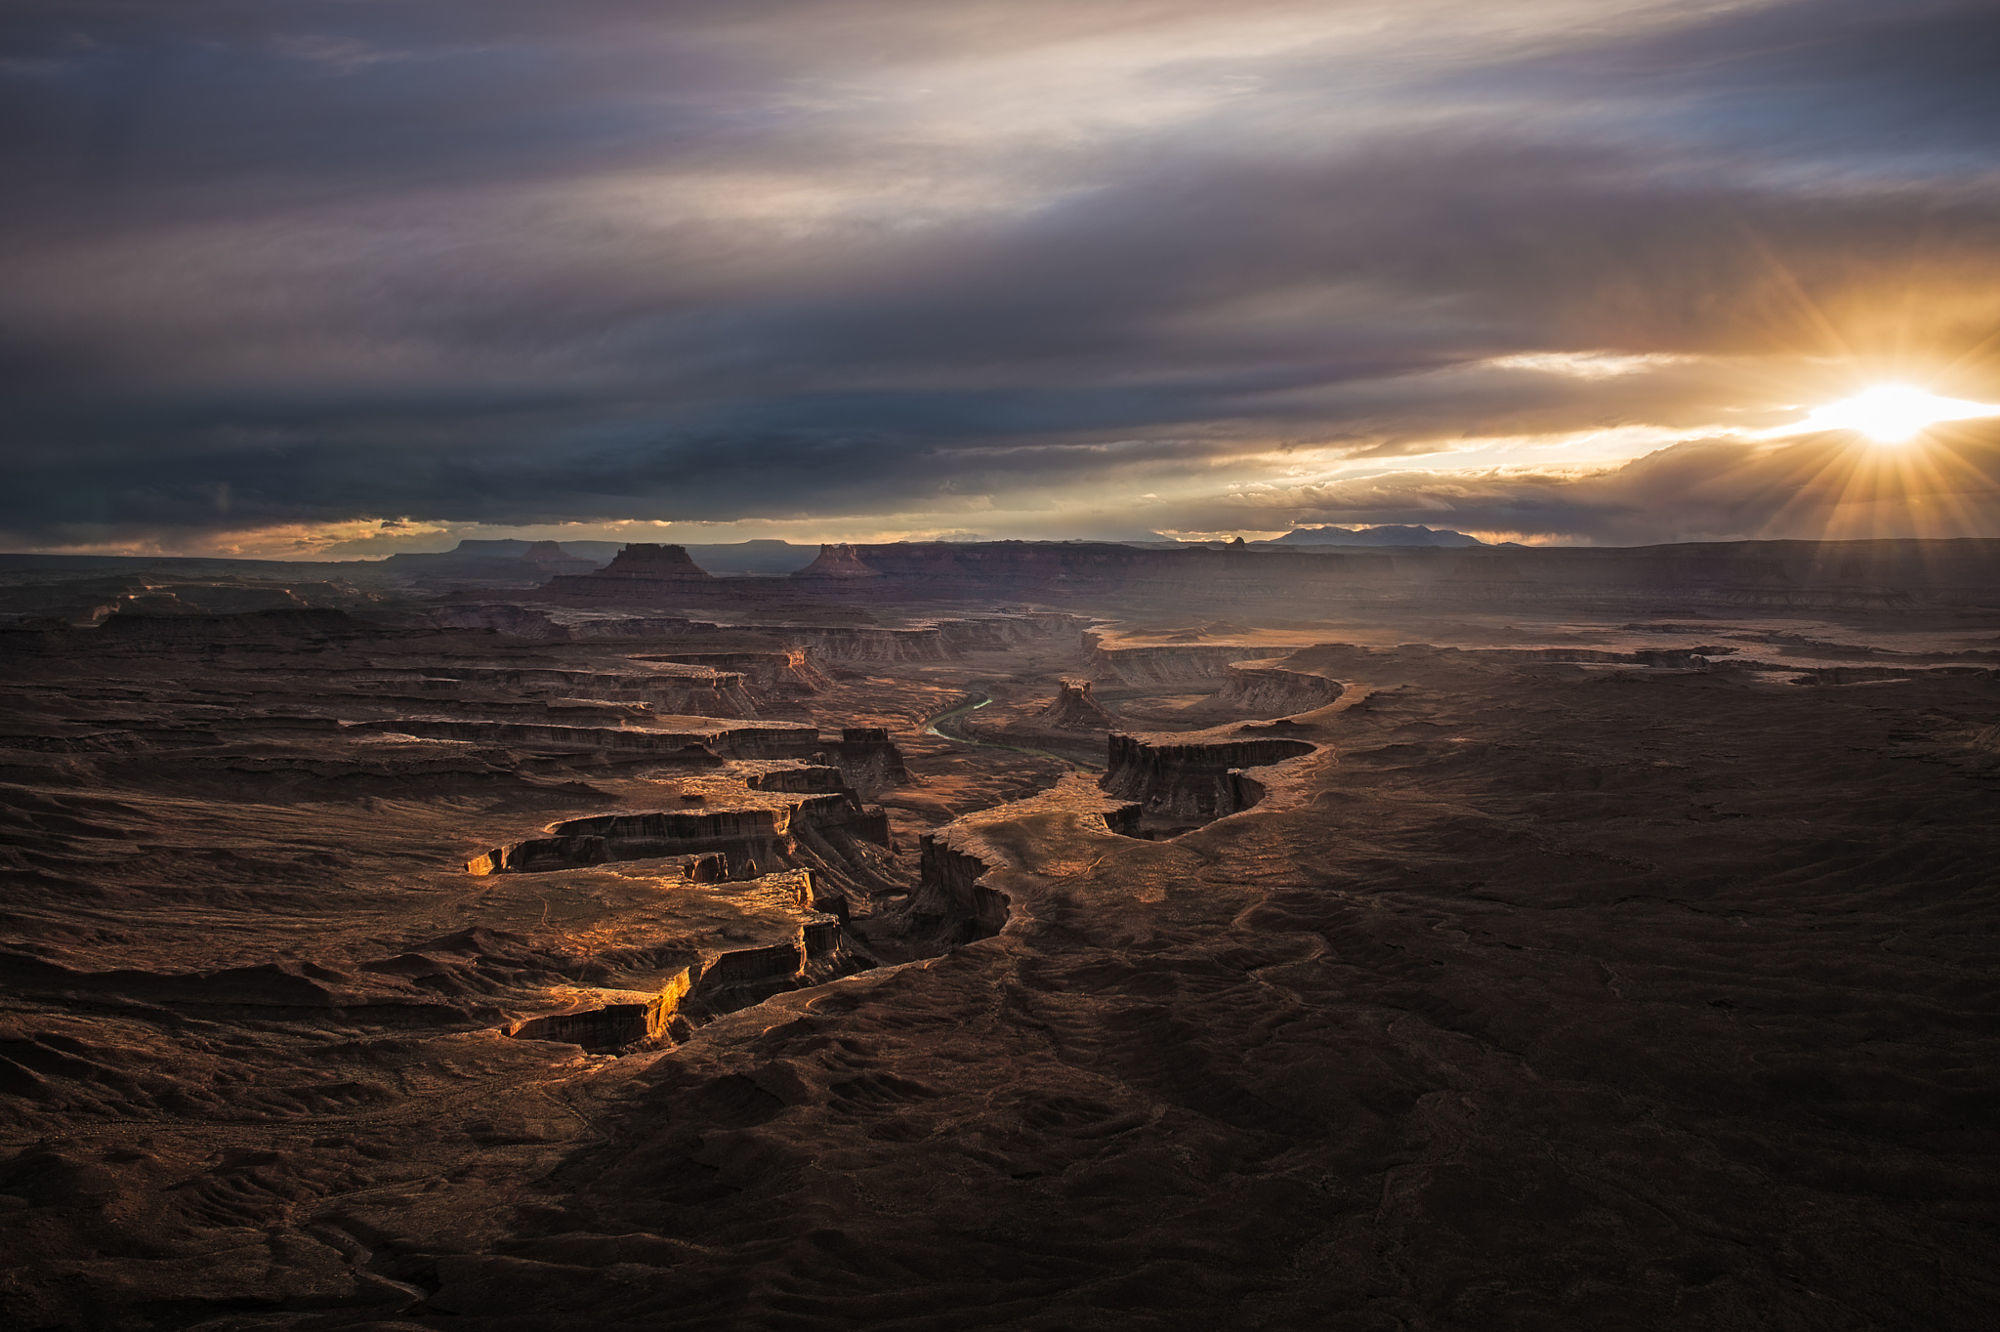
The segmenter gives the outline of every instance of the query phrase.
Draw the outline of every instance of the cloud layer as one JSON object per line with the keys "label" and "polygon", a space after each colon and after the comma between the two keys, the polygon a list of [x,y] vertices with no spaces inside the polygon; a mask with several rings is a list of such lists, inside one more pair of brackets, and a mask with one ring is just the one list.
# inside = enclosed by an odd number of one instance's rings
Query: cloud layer
{"label": "cloud layer", "polygon": [[[1409,520],[1588,541],[1814,532],[1828,505],[1773,493],[1766,432],[1877,377],[1918,378],[1956,396],[2000,402],[2000,162],[1995,27],[1981,2],[1870,3],[1256,3],[831,0],[823,4],[248,3],[18,0],[0,12],[0,384],[7,396],[0,545],[220,547],[255,532],[308,533],[408,518],[413,532],[668,520],[812,534],[975,529],[992,535],[1282,528],[1296,521]],[[1942,464],[1953,499],[1900,520],[2000,532],[1989,454],[1969,442]],[[1842,441],[1799,440],[1817,476],[1839,472]],[[1899,518],[1894,496],[1874,498],[1877,525]]]}

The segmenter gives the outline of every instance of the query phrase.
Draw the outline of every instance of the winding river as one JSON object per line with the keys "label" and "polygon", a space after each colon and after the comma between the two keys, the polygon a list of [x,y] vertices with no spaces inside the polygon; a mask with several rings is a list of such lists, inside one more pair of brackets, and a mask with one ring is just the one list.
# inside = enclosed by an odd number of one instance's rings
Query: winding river
{"label": "winding river", "polygon": [[1070,756],[1037,747],[1002,743],[975,737],[952,725],[958,719],[988,706],[994,701],[991,696],[982,694],[970,701],[958,705],[935,717],[925,729],[925,733],[974,746],[1051,758],[1079,770],[1096,771],[1101,765],[1087,763]]}

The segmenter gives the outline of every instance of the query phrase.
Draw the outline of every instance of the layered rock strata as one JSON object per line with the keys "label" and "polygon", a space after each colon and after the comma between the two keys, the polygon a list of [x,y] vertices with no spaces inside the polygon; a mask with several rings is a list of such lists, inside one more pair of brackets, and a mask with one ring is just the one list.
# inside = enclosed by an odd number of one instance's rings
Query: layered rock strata
{"label": "layered rock strata", "polygon": [[850,544],[823,544],[818,555],[811,564],[791,575],[793,579],[806,581],[825,580],[868,580],[881,578],[879,572],[866,565],[858,556],[856,547]]}
{"label": "layered rock strata", "polygon": [[1304,712],[1339,701],[1344,687],[1337,681],[1322,675],[1270,662],[1236,662],[1227,667],[1224,686],[1212,700],[1217,708],[1244,715],[1275,717]]}
{"label": "layered rock strata", "polygon": [[544,585],[543,594],[558,599],[584,601],[656,601],[706,589],[716,581],[693,561],[683,546],[637,543],[625,546],[608,566],[590,573],[557,576]]}
{"label": "layered rock strata", "polygon": [[762,695],[785,696],[809,696],[824,690],[831,682],[813,659],[813,654],[806,646],[760,651],[689,651],[634,658],[642,661],[678,664],[734,674],[741,678],[746,686]]}
{"label": "layered rock strata", "polygon": [[1066,680],[1060,681],[1056,698],[1032,718],[1036,726],[1063,731],[1109,731],[1117,723],[1092,697],[1092,685],[1089,680]]}
{"label": "layered rock strata", "polygon": [[1249,771],[1310,754],[1317,746],[1303,740],[1272,737],[1243,738],[1147,736],[1114,734],[1109,737],[1106,771],[1099,783],[1105,792],[1134,802],[1139,815],[1119,831],[1132,831],[1143,826],[1178,830],[1199,825],[1253,806],[1264,792]]}
{"label": "layered rock strata", "polygon": [[[1428,604],[1477,607],[1526,602],[1591,608],[1670,605],[1740,609],[1882,609],[1912,606],[2000,606],[2000,541],[1734,542],[1621,549],[1566,547],[1396,548],[1147,548],[1087,542],[904,543],[853,547],[852,559],[879,578],[835,576],[723,580],[745,597],[902,598],[907,600],[1007,596],[1048,601],[1111,594],[1182,605],[1283,607]],[[600,595],[618,579],[555,579],[548,590],[557,595]],[[649,593],[699,596],[698,579],[653,579]],[[639,580],[626,579],[626,593],[640,590]],[[833,559],[850,568],[844,551]]]}

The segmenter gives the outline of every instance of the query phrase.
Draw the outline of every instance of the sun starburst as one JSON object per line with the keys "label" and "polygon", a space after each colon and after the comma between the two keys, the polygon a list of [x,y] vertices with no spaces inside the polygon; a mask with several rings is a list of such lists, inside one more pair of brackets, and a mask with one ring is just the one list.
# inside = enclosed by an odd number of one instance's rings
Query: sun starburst
{"label": "sun starburst", "polygon": [[1942,422],[2000,415],[2000,405],[1944,397],[1908,384],[1888,383],[1873,385],[1855,396],[1814,409],[1803,422],[1807,428],[1823,430],[1852,430],[1882,444],[1901,444],[1912,440],[1928,428]]}

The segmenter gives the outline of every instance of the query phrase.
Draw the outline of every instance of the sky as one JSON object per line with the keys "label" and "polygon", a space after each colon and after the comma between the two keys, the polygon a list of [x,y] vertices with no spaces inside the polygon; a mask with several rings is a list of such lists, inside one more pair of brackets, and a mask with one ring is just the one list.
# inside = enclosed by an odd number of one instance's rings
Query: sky
{"label": "sky", "polygon": [[[308,557],[444,548],[467,535],[688,541],[1270,535],[1300,524],[1426,523],[1498,539],[1609,544],[1744,537],[2000,535],[2000,291],[2000,28],[1989,0],[1233,0],[652,0],[7,0],[0,21],[0,549]],[[1822,408],[1889,381],[1972,405],[1906,444],[1828,428]]]}

